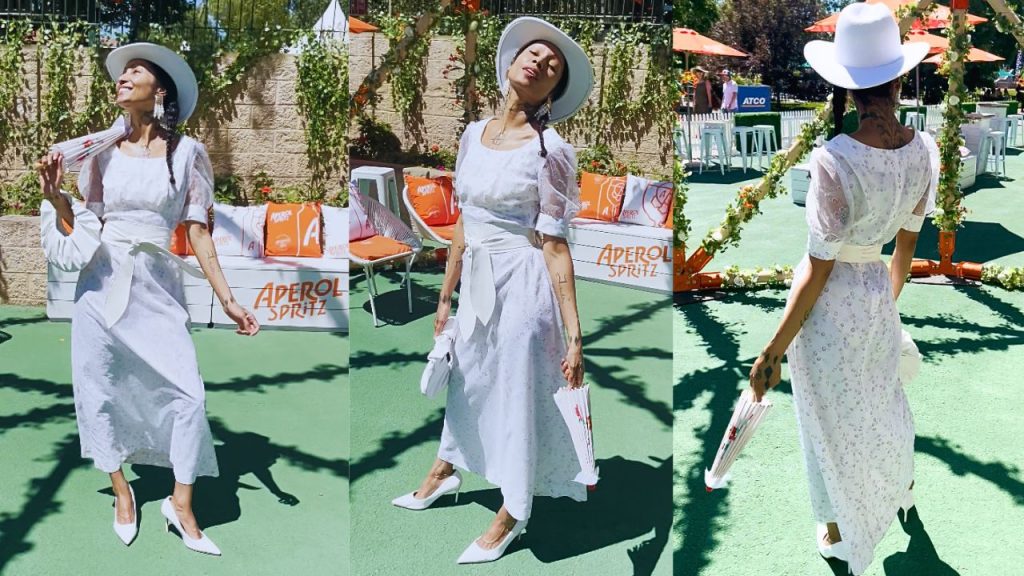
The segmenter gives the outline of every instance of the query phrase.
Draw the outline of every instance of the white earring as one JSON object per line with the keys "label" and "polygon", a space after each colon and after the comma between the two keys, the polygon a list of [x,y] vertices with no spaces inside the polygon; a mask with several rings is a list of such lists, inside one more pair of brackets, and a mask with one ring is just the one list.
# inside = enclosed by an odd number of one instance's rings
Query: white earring
{"label": "white earring", "polygon": [[164,117],[163,94],[158,93],[155,98],[155,102],[153,112],[153,118],[158,121]]}

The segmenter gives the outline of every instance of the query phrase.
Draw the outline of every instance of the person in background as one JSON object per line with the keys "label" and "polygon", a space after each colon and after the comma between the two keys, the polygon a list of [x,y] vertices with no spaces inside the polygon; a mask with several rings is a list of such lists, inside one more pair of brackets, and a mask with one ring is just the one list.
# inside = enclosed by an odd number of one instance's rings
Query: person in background
{"label": "person in background", "polygon": [[714,98],[711,81],[708,77],[707,70],[701,67],[697,67],[692,70],[697,77],[694,93],[694,114],[703,114],[710,113],[713,109]]}
{"label": "person in background", "polygon": [[735,112],[738,108],[738,86],[731,76],[731,72],[727,69],[723,69],[720,73],[723,85],[723,94],[721,106],[721,110],[725,112]]}

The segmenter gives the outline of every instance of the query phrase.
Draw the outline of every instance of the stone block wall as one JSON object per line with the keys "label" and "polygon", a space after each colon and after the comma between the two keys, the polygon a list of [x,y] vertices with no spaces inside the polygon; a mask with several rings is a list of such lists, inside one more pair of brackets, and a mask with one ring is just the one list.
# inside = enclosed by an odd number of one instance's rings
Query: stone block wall
{"label": "stone block wall", "polygon": [[[416,144],[428,147],[434,144],[450,147],[457,145],[456,136],[461,128],[462,108],[455,103],[455,90],[452,82],[441,75],[456,47],[451,37],[438,36],[432,40],[426,63],[427,86],[423,94],[422,126],[412,129],[405,125],[399,113],[394,109],[389,83],[385,83],[380,91],[381,98],[374,113],[377,119],[390,125],[405,147]],[[367,74],[383,60],[388,50],[388,39],[381,33],[353,35],[350,47],[350,91],[354,92]],[[615,149],[616,155],[624,159],[634,158],[650,175],[671,173],[671,141],[661,141],[657,135],[653,133],[638,146],[627,143]],[[634,86],[640,86],[646,73],[645,60],[638,63],[634,73]],[[567,138],[578,148],[585,147],[590,143],[571,133]],[[591,100],[596,103],[600,93],[600,79],[598,76]],[[594,63],[597,70],[601,70],[601,61]],[[358,126],[353,125],[353,136],[357,135]]]}
{"label": "stone block wall", "polygon": [[24,216],[0,216],[0,303],[23,305],[44,305],[46,298],[47,275],[46,260],[40,245],[39,218]]}

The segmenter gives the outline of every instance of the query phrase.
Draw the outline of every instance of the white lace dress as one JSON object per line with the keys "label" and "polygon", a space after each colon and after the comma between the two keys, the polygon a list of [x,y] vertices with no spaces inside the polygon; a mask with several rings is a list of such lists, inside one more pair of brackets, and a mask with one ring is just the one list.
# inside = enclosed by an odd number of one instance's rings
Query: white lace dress
{"label": "white lace dress", "polygon": [[470,124],[462,135],[455,181],[467,241],[456,321],[460,327],[455,349],[456,365],[450,381],[439,458],[481,476],[500,488],[507,511],[518,520],[529,518],[534,495],[586,499],[586,488],[573,480],[580,470],[569,433],[552,397],[565,382],[559,365],[566,352],[562,320],[543,252],[529,239],[536,232],[563,238],[578,207],[575,150],[550,128],[543,135],[548,157],[541,158],[539,138],[515,150],[501,151],[485,147],[480,140],[486,120]]}
{"label": "white lace dress", "polygon": [[[918,133],[910,144],[893,151],[872,148],[842,134],[811,154],[812,179],[805,210],[809,228],[808,255],[825,260],[837,260],[821,295],[788,351],[794,400],[816,522],[837,522],[842,538],[851,545],[850,572],[860,575],[872,561],[874,548],[886,533],[913,479],[914,430],[910,410],[897,373],[901,327],[886,265],[876,257],[867,262],[850,263],[844,254],[875,250],[894,238],[900,228],[919,232],[925,215],[934,205],[939,163],[937,146],[929,135]],[[806,256],[795,274],[804,274],[808,264]]]}
{"label": "white lace dress", "polygon": [[[79,277],[72,320],[72,376],[77,420],[83,457],[92,458],[96,467],[105,472],[115,472],[124,462],[171,467],[178,482],[192,484],[198,475],[217,476],[218,470],[211,433],[205,414],[204,388],[190,334],[181,271],[167,256],[142,252],[130,257],[124,244],[111,241],[114,231],[141,227],[155,231],[166,248],[172,230],[183,220],[207,221],[207,209],[212,205],[213,173],[203,146],[182,140],[177,155],[190,154],[190,158],[175,159],[185,166],[175,188],[171,186],[165,157],[141,158],[126,155],[113,146],[83,166],[78,185],[88,207],[104,220],[103,244]],[[110,328],[103,315],[114,284],[115,273],[128,258],[136,259],[126,309]]]}

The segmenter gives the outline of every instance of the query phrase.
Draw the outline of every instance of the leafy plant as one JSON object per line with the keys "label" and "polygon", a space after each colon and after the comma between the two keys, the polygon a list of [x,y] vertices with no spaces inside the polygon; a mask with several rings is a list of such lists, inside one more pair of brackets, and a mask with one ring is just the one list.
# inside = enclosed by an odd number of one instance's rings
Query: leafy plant
{"label": "leafy plant", "polygon": [[312,188],[322,191],[332,175],[341,174],[348,158],[347,144],[350,119],[348,89],[348,52],[344,44],[330,40],[325,41],[313,34],[307,37],[305,49],[296,61],[298,72],[298,105],[303,118],[303,125],[306,143],[308,164],[312,172]]}
{"label": "leafy plant", "polygon": [[602,144],[597,144],[583,150],[577,154],[578,172],[587,172],[609,176],[625,176],[629,174],[639,175],[643,173],[638,163],[634,160],[623,162],[615,158],[609,146]]}

